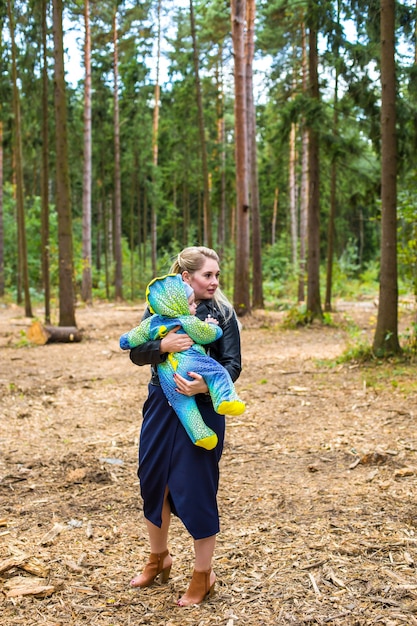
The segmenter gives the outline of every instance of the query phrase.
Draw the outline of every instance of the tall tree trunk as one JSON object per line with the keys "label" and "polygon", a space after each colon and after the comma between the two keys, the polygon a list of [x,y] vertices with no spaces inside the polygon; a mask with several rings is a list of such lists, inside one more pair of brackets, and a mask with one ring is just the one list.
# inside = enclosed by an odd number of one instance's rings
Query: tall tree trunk
{"label": "tall tree trunk", "polygon": [[[136,234],[138,245],[137,244],[139,264],[140,262],[140,250],[141,223],[140,200],[140,185],[138,179],[139,167],[139,160],[137,146],[135,140],[133,148],[133,166],[131,176],[131,190],[130,213],[130,233],[129,237],[130,257],[130,271],[131,299],[134,299],[135,285],[135,234]],[[134,213],[137,204],[137,214]]]}
{"label": "tall tree trunk", "polygon": [[56,204],[58,216],[59,277],[59,326],[76,326],[75,315],[75,301],[73,259],[72,224],[68,153],[67,120],[66,86],[65,87],[63,36],[62,20],[63,4],[62,0],[53,0],[54,67],[54,92],[56,148]]}
{"label": "tall tree trunk", "polygon": [[15,219],[17,227],[17,258],[16,295],[16,300],[17,304],[21,305],[23,301],[22,294],[22,266],[20,238],[20,230],[18,222],[19,218],[17,208],[16,187],[17,189],[16,172],[16,161],[14,145],[13,144],[11,157],[12,159],[12,180],[13,198],[15,206]]}
{"label": "tall tree trunk", "polygon": [[297,127],[295,123],[291,123],[289,142],[289,193],[290,213],[291,235],[291,240],[292,260],[294,271],[297,271],[298,261],[298,220],[296,200],[297,196],[296,191],[296,131]]}
{"label": "tall tree trunk", "polygon": [[5,285],[4,262],[4,222],[3,199],[3,122],[1,118],[1,112],[2,106],[0,102],[0,297],[3,297],[5,292]]}
{"label": "tall tree trunk", "polygon": [[199,73],[199,58],[193,5],[193,1],[190,0],[190,20],[193,45],[193,54],[195,78],[197,106],[202,162],[203,188],[204,189],[203,202],[203,238],[204,244],[211,248],[213,244],[212,231],[212,223],[210,199],[210,190],[207,151],[207,144],[205,134],[205,128],[203,102],[201,85]]}
{"label": "tall tree trunk", "polygon": [[223,64],[223,47],[219,45],[216,68],[216,90],[217,96],[216,100],[217,120],[217,150],[218,164],[220,175],[220,197],[218,217],[217,246],[218,252],[221,258],[225,249],[226,231],[226,152],[225,129],[224,104]]}
{"label": "tall tree trunk", "polygon": [[29,281],[27,251],[24,200],[24,195],[23,164],[21,130],[21,121],[20,98],[18,85],[16,59],[16,49],[14,28],[13,15],[11,4],[11,0],[8,0],[7,5],[9,19],[11,44],[12,64],[13,109],[14,117],[14,146],[15,160],[17,215],[19,251],[21,265],[24,296],[25,313],[26,317],[33,317],[32,313],[29,286]]}
{"label": "tall tree trunk", "polygon": [[[334,254],[334,242],[335,228],[336,206],[337,174],[337,167],[336,156],[333,155],[331,166],[330,210],[329,214],[327,234],[327,261],[326,282],[325,311],[329,313],[332,309],[331,299],[332,293],[333,258]],[[337,43],[335,51],[336,55],[334,97],[333,132],[332,130],[335,145],[339,134],[338,121],[339,123],[338,110],[339,64],[339,46]],[[337,23],[340,27],[340,0],[337,0]]]}
{"label": "tall tree trunk", "polygon": [[130,298],[133,299],[134,297],[135,282],[134,277],[134,254],[135,250],[134,243],[134,219],[135,197],[135,168],[132,173],[131,186],[131,196],[130,201],[129,222],[130,226],[129,233],[130,263]]}
{"label": "tall tree trunk", "polygon": [[156,76],[154,94],[153,129],[152,138],[153,164],[153,192],[151,208],[151,250],[152,272],[155,276],[157,272],[157,217],[159,193],[158,188],[158,178],[157,174],[158,162],[159,121],[160,83],[159,85],[160,76],[161,32],[161,0],[158,0],[157,17],[157,48],[156,71]]}
{"label": "tall tree trunk", "polygon": [[113,221],[112,217],[113,213],[113,197],[105,197],[104,213],[105,233],[105,255],[106,297],[108,300],[110,297],[110,268],[113,261]]}
{"label": "tall tree trunk", "polygon": [[120,155],[120,130],[119,107],[119,98],[118,87],[119,81],[118,58],[118,39],[117,16],[117,7],[113,15],[113,41],[114,63],[114,131],[114,235],[115,278],[115,296],[116,300],[123,300],[123,278],[122,255],[122,218],[121,195],[121,178]]}
{"label": "tall tree trunk", "polygon": [[84,0],[84,17],[85,31],[84,54],[85,75],[84,90],[84,151],[83,174],[83,226],[82,241],[83,261],[82,284],[81,296],[84,302],[91,304],[92,300],[92,253],[91,230],[91,199],[92,177],[92,129],[91,106],[91,47],[90,14],[89,0]]}
{"label": "tall tree trunk", "polygon": [[396,83],[395,60],[395,0],[380,0],[381,48],[381,200],[382,210],[381,239],[381,259],[379,301],[377,323],[373,343],[373,348],[376,353],[386,355],[399,353],[400,349],[398,337],[398,287],[397,264],[397,147],[396,124]]}
{"label": "tall tree trunk", "polygon": [[[307,311],[311,319],[317,318],[321,320],[323,316],[321,307],[319,278],[320,270],[320,226],[319,163],[319,134],[314,120],[310,120],[309,124],[309,195],[308,218],[308,248],[307,269],[308,273],[307,294]],[[317,5],[310,0],[309,7],[309,63],[310,97],[315,105],[319,106],[318,56],[317,43],[318,30],[317,25]]]}
{"label": "tall tree trunk", "polygon": [[305,302],[305,286],[306,264],[307,251],[308,223],[309,184],[309,134],[308,130],[305,126],[302,131],[302,144],[301,167],[301,180],[300,207],[299,262],[298,300],[298,302]]}
{"label": "tall tree trunk", "polygon": [[182,195],[183,205],[183,232],[182,234],[183,244],[185,247],[188,243],[188,234],[190,226],[190,198],[189,191],[186,180],[184,180],[183,185],[183,191]]}
{"label": "tall tree trunk", "polygon": [[42,203],[41,220],[41,241],[42,275],[44,291],[44,313],[45,323],[49,324],[51,320],[50,305],[50,281],[49,258],[49,143],[48,122],[49,118],[48,95],[48,71],[47,38],[47,0],[42,0],[42,42],[43,54],[42,77],[42,155],[41,198]]}
{"label": "tall tree trunk", "polygon": [[[330,205],[329,218],[327,232],[327,254],[326,277],[325,312],[332,312],[332,285],[333,267],[334,245],[335,224],[336,208],[337,173],[337,166],[334,156],[331,166],[330,179]],[[335,108],[334,114],[337,118],[337,113]]]}
{"label": "tall tree trunk", "polygon": [[258,179],[257,145],[256,138],[256,112],[254,100],[253,79],[254,41],[256,4],[256,0],[247,0],[247,16],[246,20],[247,24],[246,35],[246,83],[248,142],[250,193],[250,199],[252,222],[252,306],[256,308],[264,308],[263,291],[262,253],[260,207]]}
{"label": "tall tree trunk", "polygon": [[276,187],[275,190],[274,194],[273,213],[272,217],[271,234],[271,245],[274,245],[276,242],[276,227],[278,210],[279,198],[279,187]]}
{"label": "tall tree trunk", "polygon": [[[417,67],[417,20],[415,20],[414,45],[414,65],[413,70],[416,71]],[[414,294],[415,302],[417,305],[417,259],[414,264]],[[417,142],[417,113],[415,112],[413,117],[414,131],[414,146]],[[413,234],[415,241],[417,238],[417,223],[414,223]],[[415,5],[416,13],[417,15],[417,0],[416,0]],[[417,316],[416,321],[417,323]]]}
{"label": "tall tree trunk", "polygon": [[173,172],[172,189],[172,201],[174,212],[173,236],[174,241],[178,241],[178,236],[179,232],[178,227],[179,223],[178,216],[178,195],[177,176],[177,172]]}
{"label": "tall tree trunk", "polygon": [[96,252],[95,257],[97,270],[101,272],[102,262],[101,256],[102,254],[102,234],[105,228],[104,226],[103,211],[103,188],[101,188],[99,198],[97,202],[97,223],[96,246]]}
{"label": "tall tree trunk", "polygon": [[202,194],[198,193],[197,198],[197,217],[198,231],[197,229],[198,236],[198,240],[201,241],[203,240],[202,223],[202,208],[201,195]]}
{"label": "tall tree trunk", "polygon": [[[302,137],[301,174],[300,213],[299,252],[299,269],[298,292],[298,302],[305,302],[305,283],[306,261],[307,244],[308,222],[309,184],[309,133],[303,118]],[[308,91],[308,73],[307,52],[305,23],[303,18],[301,27],[302,29],[302,78],[303,94],[306,95]]]}
{"label": "tall tree trunk", "polygon": [[[2,103],[0,99],[0,297],[3,297],[5,293],[5,283],[4,260],[4,216],[3,187],[3,163],[4,159],[3,142],[3,126]],[[0,23],[0,41],[3,41],[3,19]],[[3,47],[0,43],[0,55],[3,51]]]}
{"label": "tall tree trunk", "polygon": [[136,180],[137,216],[136,217],[137,246],[138,254],[138,268],[142,267],[143,257],[145,254],[143,239],[143,223],[145,214],[145,210],[143,196],[144,198],[144,191],[142,197],[142,191],[139,178],[137,175]]}
{"label": "tall tree trunk", "polygon": [[147,188],[145,185],[143,193],[144,194],[143,203],[143,217],[142,224],[143,228],[142,232],[143,252],[142,258],[143,262],[143,273],[146,274],[148,256],[147,252],[148,230],[148,222],[147,218],[148,214],[148,197]]}
{"label": "tall tree trunk", "polygon": [[104,260],[105,282],[105,287],[106,299],[110,299],[110,268],[109,270],[110,263],[109,254],[108,233],[109,229],[108,220],[108,207],[106,201],[105,208],[105,222],[104,245]]}
{"label": "tall tree trunk", "polygon": [[234,77],[235,99],[234,107],[235,119],[235,148],[236,170],[236,246],[234,280],[234,307],[239,317],[250,312],[249,263],[249,202],[247,165],[248,161],[247,154],[247,127],[245,63],[244,36],[246,9],[246,0],[231,0],[232,35],[234,59]]}

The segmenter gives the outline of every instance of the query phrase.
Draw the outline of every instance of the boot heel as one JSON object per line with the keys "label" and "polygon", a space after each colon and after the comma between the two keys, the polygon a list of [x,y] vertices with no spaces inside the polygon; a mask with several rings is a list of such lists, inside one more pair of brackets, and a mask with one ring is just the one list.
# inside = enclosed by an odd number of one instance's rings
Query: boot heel
{"label": "boot heel", "polygon": [[162,570],[160,573],[159,578],[161,583],[166,583],[168,580],[170,575],[171,569],[171,565]]}

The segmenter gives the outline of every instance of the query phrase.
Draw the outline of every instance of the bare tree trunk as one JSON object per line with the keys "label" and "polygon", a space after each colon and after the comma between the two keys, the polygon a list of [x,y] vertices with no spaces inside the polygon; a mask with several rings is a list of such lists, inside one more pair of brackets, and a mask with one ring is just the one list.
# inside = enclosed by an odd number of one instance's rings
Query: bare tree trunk
{"label": "bare tree trunk", "polygon": [[303,128],[302,134],[301,179],[300,208],[300,232],[299,236],[300,240],[299,253],[299,271],[298,294],[298,302],[305,302],[305,280],[306,266],[307,248],[308,226],[308,213],[309,191],[309,136],[307,128]]}
{"label": "bare tree trunk", "polygon": [[222,118],[219,122],[219,127],[221,151],[220,164],[221,164],[220,183],[220,203],[219,226],[219,236],[218,240],[221,252],[223,253],[226,245],[226,241],[227,231],[226,227],[227,209],[227,200],[226,161],[226,129],[224,112]]}
{"label": "bare tree trunk", "polygon": [[279,197],[279,189],[277,186],[275,189],[274,195],[273,212],[271,230],[271,245],[274,245],[276,241],[276,226],[278,209]]}
{"label": "bare tree trunk", "polygon": [[42,275],[44,291],[44,305],[45,313],[44,317],[47,324],[51,322],[50,305],[50,282],[49,259],[49,144],[48,121],[49,117],[48,113],[49,109],[48,104],[48,75],[47,42],[47,0],[42,0],[42,41],[43,55],[42,78],[42,165],[41,192],[42,200],[41,223],[41,239]]}
{"label": "bare tree trunk", "polygon": [[143,263],[143,271],[145,274],[147,267],[147,260],[148,256],[147,252],[148,230],[148,218],[147,220],[148,212],[148,195],[146,186],[144,187],[143,210],[143,222],[142,220],[143,230],[142,238],[143,246],[143,253],[142,257]]}
{"label": "bare tree trunk", "polygon": [[116,300],[123,300],[123,277],[122,254],[122,218],[121,195],[120,145],[120,133],[119,102],[118,85],[119,81],[118,64],[118,39],[117,16],[117,7],[113,16],[113,27],[114,75],[114,161],[115,159],[114,172],[115,187],[114,192],[114,244],[115,266],[115,296]]}
{"label": "bare tree trunk", "polygon": [[178,197],[177,174],[178,173],[174,172],[172,184],[172,200],[174,211],[175,217],[173,227],[173,237],[174,241],[178,241],[179,232],[178,228],[179,224]]}
{"label": "bare tree trunk", "polygon": [[327,232],[327,255],[326,278],[325,312],[332,312],[332,305],[331,301],[332,297],[332,284],[333,266],[334,244],[335,217],[336,215],[336,200],[337,178],[337,166],[334,160],[331,165],[331,174],[330,205],[329,218]]}
{"label": "bare tree trunk", "polygon": [[129,236],[130,258],[130,298],[133,299],[134,297],[135,284],[134,275],[134,251],[135,253],[134,244],[134,219],[135,197],[135,174],[136,173],[132,172],[132,182],[131,189],[130,210],[129,215],[130,231]]}
{"label": "bare tree trunk", "polygon": [[102,253],[102,234],[105,229],[103,215],[103,190],[101,190],[100,197],[97,202],[97,224],[96,247],[96,256],[95,254],[96,262],[97,271],[101,271],[102,263],[101,257]]}
{"label": "bare tree trunk", "polygon": [[92,300],[92,253],[91,230],[91,197],[92,175],[92,129],[91,106],[91,48],[90,15],[89,0],[84,0],[85,43],[84,48],[85,79],[84,88],[84,152],[83,175],[83,235],[82,239],[83,259],[82,285],[81,294],[84,302],[91,304]]}
{"label": "bare tree trunk", "polygon": [[157,48],[156,75],[154,95],[153,128],[152,140],[153,160],[153,193],[151,209],[151,249],[152,271],[155,276],[157,272],[157,205],[159,196],[158,189],[157,166],[158,168],[159,114],[160,88],[159,82],[160,64],[161,24],[161,0],[158,0],[157,19]]}
{"label": "bare tree trunk", "polygon": [[217,101],[216,99],[217,117],[217,147],[218,163],[220,174],[220,203],[218,217],[217,250],[221,258],[225,249],[226,231],[226,160],[225,137],[224,100],[223,69],[223,50],[221,44],[219,47],[216,69]]}
{"label": "bare tree trunk", "polygon": [[203,238],[204,244],[211,248],[213,244],[212,231],[212,224],[210,198],[210,190],[207,151],[207,144],[205,136],[205,130],[204,113],[201,86],[199,72],[199,60],[193,4],[193,0],[190,0],[190,20],[193,45],[193,53],[195,77],[197,106],[202,162],[203,187],[204,191],[203,200]]}
{"label": "bare tree trunk", "polygon": [[143,239],[143,232],[144,228],[143,224],[145,219],[145,192],[141,193],[140,186],[139,188],[137,206],[137,221],[138,243],[138,267],[145,267],[145,261],[146,253],[145,249],[146,243]]}
{"label": "bare tree trunk", "polygon": [[[137,237],[138,263],[139,269],[142,265],[142,259],[145,254],[143,242],[143,222],[145,218],[144,209],[144,203],[142,197],[142,193],[140,181],[139,176],[137,172],[135,179],[136,187],[136,205],[137,209],[136,213]],[[138,163],[138,171],[139,173],[139,158],[137,155]]]}
{"label": "bare tree trunk", "polygon": [[[3,163],[4,159],[3,144],[3,131],[2,108],[2,103],[0,100],[0,297],[3,297],[5,293],[5,284],[4,261],[4,216],[3,187]],[[3,41],[3,21],[0,24],[0,33],[1,41]],[[0,48],[0,52],[2,52],[2,45]]]}
{"label": "bare tree trunk", "polygon": [[292,260],[294,271],[297,271],[298,257],[298,225],[296,199],[297,196],[296,191],[296,148],[295,144],[296,140],[296,123],[291,123],[289,142],[289,191],[290,213],[291,235],[291,240]]}
{"label": "bare tree trunk", "polygon": [[105,256],[105,276],[106,294],[106,298],[110,299],[110,267],[113,261],[113,228],[112,226],[113,222],[112,218],[113,210],[113,199],[106,196],[104,206],[104,242],[105,248],[104,252]]}
{"label": "bare tree trunk", "polygon": [[248,177],[247,168],[248,160],[246,94],[244,36],[246,9],[246,0],[231,0],[233,50],[234,54],[235,114],[235,147],[236,169],[236,247],[234,281],[234,307],[238,315],[242,316],[250,312],[249,265],[249,216]]}
{"label": "bare tree trunk", "polygon": [[202,210],[201,193],[198,193],[197,198],[197,212],[198,236],[198,240],[201,241],[203,240],[203,233],[202,214]]}
{"label": "bare tree trunk", "polygon": [[[135,257],[135,231],[137,235],[138,245],[138,257],[140,262],[140,223],[141,219],[140,208],[140,186],[138,181],[139,161],[137,147],[135,142],[133,153],[133,163],[131,185],[130,219],[130,234],[129,238],[130,244],[130,277],[131,299],[134,299],[135,285],[135,265],[134,261]],[[138,210],[136,216],[135,213],[136,201]]]}
{"label": "bare tree trunk", "polygon": [[[415,25],[414,42],[415,40],[414,49],[414,66],[413,70],[415,71],[417,68],[417,20],[415,20]],[[417,260],[414,265],[414,294],[415,302],[417,305]],[[416,142],[417,136],[417,115],[415,112],[414,117],[414,137],[415,137],[414,141]],[[413,234],[415,241],[417,238],[417,224],[414,223]],[[417,0],[416,0],[415,4],[416,12],[417,14]],[[417,322],[417,317],[415,322]]]}
{"label": "bare tree trunk", "polygon": [[[327,233],[327,261],[326,284],[325,311],[329,313],[332,309],[331,299],[332,293],[333,260],[334,252],[334,240],[335,228],[336,206],[337,174],[337,169],[336,156],[333,155],[331,166],[331,179],[330,202],[330,208]],[[339,119],[338,114],[338,97],[339,75],[339,66],[336,62],[335,73],[334,100],[333,129],[333,136],[336,142],[339,133],[338,124]],[[337,1],[337,22],[340,26],[340,0]],[[339,50],[337,47],[336,53],[339,57]]]}
{"label": "bare tree trunk", "polygon": [[75,301],[73,259],[72,224],[68,154],[67,123],[67,111],[64,66],[64,57],[62,19],[63,4],[62,0],[53,0],[54,66],[54,87],[56,142],[56,202],[58,217],[59,273],[59,326],[76,326],[75,317]]}
{"label": "bare tree trunk", "polygon": [[[319,171],[319,131],[310,120],[309,135],[309,197],[308,220],[308,259],[307,310],[311,319],[317,318],[321,320],[323,316],[321,307],[320,294],[320,222],[319,218],[320,214]],[[309,34],[309,62],[310,96],[314,103],[318,105],[319,99],[318,61],[317,38],[318,34],[317,27],[316,3],[310,0],[309,11],[310,15]]]}
{"label": "bare tree trunk", "polygon": [[19,252],[21,263],[24,296],[25,312],[26,317],[33,317],[30,298],[28,269],[24,201],[24,195],[23,164],[21,130],[21,121],[20,98],[18,86],[16,59],[16,49],[12,7],[11,6],[11,0],[8,0],[7,5],[9,19],[11,44],[12,62],[12,75],[14,126],[15,169],[16,173],[16,191],[17,213]]}
{"label": "bare tree trunk", "polygon": [[396,124],[396,83],[395,60],[395,0],[381,0],[380,4],[381,44],[381,155],[382,159],[381,176],[381,193],[382,215],[380,285],[377,324],[373,342],[373,349],[378,354],[386,355],[400,353],[400,347],[398,337],[398,287],[397,264],[397,147]]}
{"label": "bare tree trunk", "polygon": [[183,207],[183,230],[182,237],[184,246],[188,245],[188,234],[190,226],[190,202],[188,186],[186,180],[183,183],[183,191],[182,195]]}
{"label": "bare tree trunk", "polygon": [[260,207],[258,180],[257,145],[256,138],[256,112],[253,91],[253,74],[254,40],[256,5],[256,0],[247,0],[247,8],[246,53],[246,80],[247,112],[248,140],[249,166],[250,194],[250,198],[252,222],[252,306],[256,308],[264,308],[263,291],[262,253]]}
{"label": "bare tree trunk", "polygon": [[[299,237],[300,241],[299,250],[299,270],[298,293],[298,302],[305,302],[305,281],[306,261],[307,243],[308,221],[309,183],[309,167],[308,163],[309,157],[309,145],[308,130],[305,124],[305,120],[303,120],[302,139],[301,172],[300,214],[300,230]],[[303,18],[302,25],[302,75],[303,93],[307,95],[308,89],[308,77],[306,35],[305,24]]]}
{"label": "bare tree trunk", "polygon": [[0,297],[3,297],[5,293],[5,285],[4,262],[4,222],[3,199],[3,123],[1,117],[1,113],[2,105],[0,102]]}

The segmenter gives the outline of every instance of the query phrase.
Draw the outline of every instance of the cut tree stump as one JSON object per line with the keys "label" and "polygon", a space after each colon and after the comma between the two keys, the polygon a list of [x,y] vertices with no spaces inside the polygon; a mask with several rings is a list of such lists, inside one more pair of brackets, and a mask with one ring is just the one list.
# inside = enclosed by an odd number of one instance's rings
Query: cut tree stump
{"label": "cut tree stump", "polygon": [[39,345],[43,345],[47,343],[58,342],[65,343],[80,342],[82,339],[82,332],[76,327],[71,327],[44,325],[38,321],[34,321],[31,325],[27,332],[27,338],[33,343]]}

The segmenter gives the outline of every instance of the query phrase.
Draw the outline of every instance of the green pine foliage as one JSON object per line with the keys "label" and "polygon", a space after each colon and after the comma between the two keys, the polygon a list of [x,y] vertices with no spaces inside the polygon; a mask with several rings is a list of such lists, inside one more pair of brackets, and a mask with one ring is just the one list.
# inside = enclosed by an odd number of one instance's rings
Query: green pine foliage
{"label": "green pine foliage", "polygon": [[[302,29],[309,3],[303,1],[259,0],[257,17],[255,82],[258,86],[257,117],[258,164],[265,301],[270,308],[291,310],[297,299],[298,268],[293,265],[290,239],[288,142],[291,124],[296,124],[297,190],[300,194],[302,129],[307,120],[320,130],[321,259],[324,288],[332,163],[337,163],[337,181],[333,278],[333,298],[371,298],[378,292],[380,231],[380,102],[378,30],[378,2],[342,1],[341,27],[336,15],[336,2],[319,2],[321,103],[313,106],[302,86]],[[193,60],[188,7],[164,8],[163,47],[157,169],[152,165],[152,128],[156,26],[156,2],[119,1],[119,89],[122,191],[123,277],[127,299],[140,299],[151,274],[150,209],[154,201],[157,207],[158,271],[165,272],[180,247],[203,243],[203,187]],[[230,3],[226,0],[207,0],[194,2],[210,177],[214,247],[218,247],[220,227],[224,225],[225,239],[222,243],[222,285],[229,296],[233,293],[235,183],[233,85],[230,33]],[[111,17],[115,2],[106,1],[92,4],[92,147],[93,151],[92,200],[93,287],[95,298],[112,298],[114,266],[111,245],[114,186],[114,149]],[[35,297],[42,301],[40,238],[41,94],[42,57],[38,3],[14,1],[23,133],[26,220],[30,285]],[[417,295],[417,249],[416,214],[417,138],[416,71],[407,42],[415,28],[415,6],[410,2],[398,2],[398,80],[399,169],[398,174],[398,254],[400,290]],[[13,180],[13,122],[10,87],[10,59],[7,44],[7,18],[1,14],[0,71],[0,118],[3,124],[3,212],[5,285],[8,296],[16,297],[17,271],[17,242]],[[79,294],[82,274],[83,80],[76,85],[67,84],[69,152],[74,239],[75,282]],[[49,32],[49,115],[50,267],[53,298],[58,290],[56,217],[55,210],[55,159],[51,36]],[[80,3],[67,2],[65,28],[77,27],[82,45],[83,26]],[[335,109],[333,86],[336,66],[340,74],[340,92],[337,104],[338,134],[332,132]],[[272,236],[274,202],[278,190],[275,240]],[[218,142],[219,118],[224,119],[224,143]],[[358,29],[354,37],[347,26]],[[220,210],[224,199],[224,224]]]}

